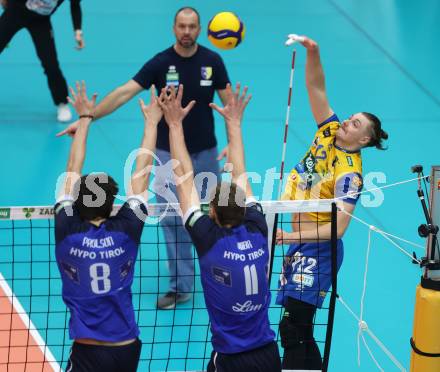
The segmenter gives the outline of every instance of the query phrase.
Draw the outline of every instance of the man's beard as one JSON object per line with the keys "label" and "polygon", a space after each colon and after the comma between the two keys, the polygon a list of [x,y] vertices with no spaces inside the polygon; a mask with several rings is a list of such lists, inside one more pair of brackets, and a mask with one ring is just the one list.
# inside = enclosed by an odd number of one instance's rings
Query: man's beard
{"label": "man's beard", "polygon": [[189,38],[184,41],[183,42],[183,38],[178,40],[178,43],[181,47],[189,49],[190,48],[194,46],[196,42],[194,39]]}

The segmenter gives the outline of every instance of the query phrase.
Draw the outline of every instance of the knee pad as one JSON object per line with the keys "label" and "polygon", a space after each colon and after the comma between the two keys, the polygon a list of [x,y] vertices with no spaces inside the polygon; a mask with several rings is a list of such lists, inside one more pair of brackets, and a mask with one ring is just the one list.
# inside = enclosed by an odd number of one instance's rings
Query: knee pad
{"label": "knee pad", "polygon": [[279,325],[279,329],[281,341],[281,344],[284,349],[291,349],[296,347],[300,345],[303,339],[301,336],[300,331],[298,327],[291,319],[287,313],[285,313]]}

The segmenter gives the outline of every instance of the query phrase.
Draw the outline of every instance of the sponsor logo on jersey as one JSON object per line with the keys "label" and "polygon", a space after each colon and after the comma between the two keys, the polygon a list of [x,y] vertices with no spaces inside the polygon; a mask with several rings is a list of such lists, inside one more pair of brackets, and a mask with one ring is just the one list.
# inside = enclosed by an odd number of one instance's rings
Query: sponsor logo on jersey
{"label": "sponsor logo on jersey", "polygon": [[326,128],[323,132],[324,137],[326,138],[331,136],[331,133],[330,128]]}
{"label": "sponsor logo on jersey", "polygon": [[70,278],[73,282],[78,283],[79,283],[79,278],[78,269],[74,266],[66,262],[60,262],[62,268],[66,276]]}
{"label": "sponsor logo on jersey", "polygon": [[312,152],[310,151],[305,157],[302,162],[302,163],[304,167],[304,178],[306,182],[306,189],[310,189],[312,187],[313,181],[315,178],[314,173],[315,175],[315,169],[316,159]]}
{"label": "sponsor logo on jersey", "polygon": [[313,275],[301,274],[294,274],[292,278],[292,281],[303,286],[312,287],[314,282],[314,278]]}
{"label": "sponsor logo on jersey", "polygon": [[262,307],[264,305],[260,304],[252,304],[254,303],[250,300],[249,300],[242,304],[241,304],[237,302],[233,307],[232,305],[232,309],[234,312],[243,313],[248,312],[259,311]]}
{"label": "sponsor logo on jersey", "polygon": [[355,175],[352,180],[353,185],[357,187],[358,189],[361,188],[362,184],[362,181],[360,177],[356,175]]}
{"label": "sponsor logo on jersey", "polygon": [[221,284],[226,286],[231,287],[232,285],[231,271],[220,267],[212,267],[212,274],[215,281]]}
{"label": "sponsor logo on jersey", "polygon": [[179,75],[176,70],[176,68],[174,65],[170,65],[168,69],[168,73],[166,75],[166,85],[169,86],[178,86],[179,84]]}
{"label": "sponsor logo on jersey", "polygon": [[353,161],[351,156],[346,156],[346,158],[347,162],[350,167],[353,167]]}
{"label": "sponsor logo on jersey", "polygon": [[253,246],[250,240],[246,240],[246,241],[237,242],[237,248],[241,251],[251,249],[253,248]]}

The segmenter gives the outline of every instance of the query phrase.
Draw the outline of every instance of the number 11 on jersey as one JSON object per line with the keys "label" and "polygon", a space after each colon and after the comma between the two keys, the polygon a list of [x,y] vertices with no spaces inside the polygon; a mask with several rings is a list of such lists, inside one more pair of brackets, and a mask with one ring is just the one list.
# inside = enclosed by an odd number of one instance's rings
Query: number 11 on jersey
{"label": "number 11 on jersey", "polygon": [[249,266],[249,265],[244,266],[244,273],[245,281],[246,295],[254,295],[258,294],[258,278],[255,264]]}

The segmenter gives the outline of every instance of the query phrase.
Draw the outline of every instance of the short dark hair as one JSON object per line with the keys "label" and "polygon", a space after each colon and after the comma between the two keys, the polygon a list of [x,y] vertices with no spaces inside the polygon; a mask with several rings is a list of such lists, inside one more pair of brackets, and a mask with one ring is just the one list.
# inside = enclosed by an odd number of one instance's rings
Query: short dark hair
{"label": "short dark hair", "polygon": [[238,226],[243,222],[245,214],[245,204],[246,196],[244,190],[234,183],[227,182],[223,181],[218,184],[214,190],[210,205],[214,210],[217,217],[218,221],[221,226]]}
{"label": "short dark hair", "polygon": [[119,189],[117,184],[113,178],[105,173],[92,173],[81,177],[75,184],[74,189],[74,195],[78,197],[74,202],[74,206],[78,212],[81,219],[89,221],[98,218],[109,218],[113,208],[113,203]]}
{"label": "short dark hair", "polygon": [[375,147],[380,150],[385,150],[388,148],[383,146],[382,141],[388,139],[388,135],[381,127],[381,122],[379,118],[375,115],[371,113],[366,112],[362,112],[362,113],[371,123],[371,138],[370,142],[364,147]]}
{"label": "short dark hair", "polygon": [[180,8],[175,14],[174,20],[174,24],[176,24],[177,18],[180,12],[188,10],[193,12],[197,15],[198,21],[199,26],[200,24],[200,15],[198,11],[194,8],[192,7],[187,6]]}

